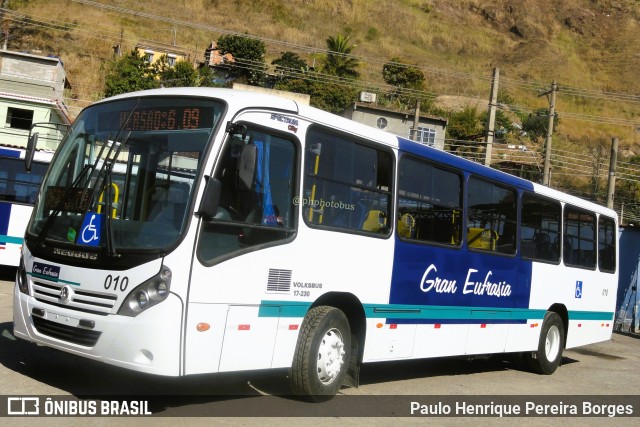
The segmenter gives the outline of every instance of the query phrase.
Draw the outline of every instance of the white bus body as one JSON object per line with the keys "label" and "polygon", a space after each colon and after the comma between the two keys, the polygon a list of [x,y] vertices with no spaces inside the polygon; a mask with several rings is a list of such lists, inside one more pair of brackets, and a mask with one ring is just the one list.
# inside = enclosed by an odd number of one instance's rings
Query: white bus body
{"label": "white bus body", "polygon": [[[617,282],[616,214],[609,209],[286,99],[223,89],[173,88],[123,95],[94,104],[80,115],[56,153],[28,228],[14,295],[14,334],[20,338],[132,370],[172,376],[271,368],[290,368],[293,390],[318,401],[336,393],[342,383],[355,383],[360,363],[457,355],[474,355],[508,352],[520,353],[534,371],[550,375],[559,364],[563,348],[611,339]],[[116,161],[129,166],[119,187],[119,201],[110,191],[108,166]],[[163,204],[159,217],[153,217],[154,197]]]}
{"label": "white bus body", "polygon": [[52,152],[42,151],[36,151],[32,171],[26,172],[24,164],[24,156],[25,150],[19,148],[0,146],[0,265],[13,267],[17,267],[19,263],[23,238],[40,185],[53,154]]}

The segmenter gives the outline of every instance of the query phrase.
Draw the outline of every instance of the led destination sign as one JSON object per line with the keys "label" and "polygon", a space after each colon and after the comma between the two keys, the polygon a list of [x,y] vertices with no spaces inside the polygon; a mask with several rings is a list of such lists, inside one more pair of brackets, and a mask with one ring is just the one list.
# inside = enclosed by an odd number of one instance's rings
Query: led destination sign
{"label": "led destination sign", "polygon": [[214,121],[214,107],[202,106],[159,106],[150,108],[136,109],[132,114],[129,110],[123,111],[113,111],[100,114],[98,125],[99,131],[110,131],[121,128],[125,131],[171,131],[195,129],[212,128]]}

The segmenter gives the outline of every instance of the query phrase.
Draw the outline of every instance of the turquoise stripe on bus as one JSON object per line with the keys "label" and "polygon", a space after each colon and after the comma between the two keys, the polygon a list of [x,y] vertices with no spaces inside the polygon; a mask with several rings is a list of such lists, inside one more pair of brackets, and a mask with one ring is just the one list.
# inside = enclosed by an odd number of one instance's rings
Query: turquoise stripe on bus
{"label": "turquoise stripe on bus", "polygon": [[6,235],[0,235],[0,242],[6,243],[17,244],[23,244],[24,240],[23,238],[10,236]]}
{"label": "turquoise stripe on bus", "polygon": [[38,278],[50,281],[62,283],[71,285],[76,286],[80,286],[82,285],[78,282],[74,282],[61,279],[57,279],[49,276],[42,275],[37,273],[34,273],[30,272],[32,273],[27,273],[27,274],[32,276]]}
{"label": "turquoise stripe on bus", "polygon": [[304,317],[311,306],[311,303],[284,301],[262,301],[259,308],[259,317],[285,317],[287,318]]}
{"label": "turquoise stripe on bus", "polygon": [[602,312],[580,311],[569,311],[568,315],[570,320],[592,320],[613,321],[614,317],[614,312]]}
{"label": "turquoise stripe on bus", "polygon": [[[385,318],[426,320],[431,319],[454,320],[473,320],[477,319],[492,320],[542,320],[548,310],[539,309],[475,307],[439,306],[419,306],[388,304],[363,304],[366,318]],[[304,317],[311,305],[310,303],[286,301],[262,301],[259,311],[259,317]],[[613,320],[614,312],[569,311],[569,320]],[[273,310],[276,306],[279,310]]]}

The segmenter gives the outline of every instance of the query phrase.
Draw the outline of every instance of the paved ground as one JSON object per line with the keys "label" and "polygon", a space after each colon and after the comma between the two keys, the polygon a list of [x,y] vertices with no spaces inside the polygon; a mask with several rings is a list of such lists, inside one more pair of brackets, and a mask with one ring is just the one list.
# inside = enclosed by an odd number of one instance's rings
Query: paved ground
{"label": "paved ground", "polygon": [[[167,378],[148,376],[108,366],[17,340],[12,335],[12,271],[0,270],[0,400],[9,396],[79,396],[90,399],[105,400],[114,395],[138,396],[150,402],[151,410],[163,418],[91,418],[90,423],[97,425],[174,425],[180,416],[180,422],[189,425],[256,425],[341,425],[461,425],[473,421],[476,426],[511,425],[515,422],[525,425],[562,424],[566,426],[640,424],[637,418],[538,418],[530,416],[517,418],[421,417],[407,417],[412,403],[454,405],[477,400],[499,403],[533,401],[540,404],[565,402],[588,400],[591,394],[597,402],[608,402],[606,395],[614,403],[632,403],[634,411],[640,412],[640,340],[638,336],[615,334],[611,341],[565,351],[563,364],[553,376],[535,375],[524,371],[508,357],[494,357],[487,360],[468,360],[447,358],[365,365],[362,370],[360,388],[343,389],[342,395],[326,404],[310,405],[281,395],[288,393],[286,371],[207,375],[182,378]],[[0,420],[0,424],[69,426],[87,424],[88,418],[52,418],[42,419],[13,417]],[[389,405],[396,405],[396,411],[383,418],[372,416],[381,408],[385,414]],[[351,417],[354,409],[360,414]],[[314,414],[313,418],[299,416]],[[297,417],[282,417],[287,414]]]}

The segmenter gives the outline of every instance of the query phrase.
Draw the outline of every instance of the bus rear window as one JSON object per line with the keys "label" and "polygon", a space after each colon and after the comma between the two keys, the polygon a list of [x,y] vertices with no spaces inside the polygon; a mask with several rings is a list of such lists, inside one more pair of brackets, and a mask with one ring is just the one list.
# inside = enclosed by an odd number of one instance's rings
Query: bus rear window
{"label": "bus rear window", "polygon": [[596,264],[595,249],[595,240],[596,234],[595,225],[596,223],[594,215],[567,205],[564,211],[564,230],[563,257],[565,265],[576,267],[591,269],[595,269]]}
{"label": "bus rear window", "polygon": [[615,222],[613,219],[603,216],[599,216],[598,239],[598,263],[600,271],[612,273],[616,271],[616,231]]}

